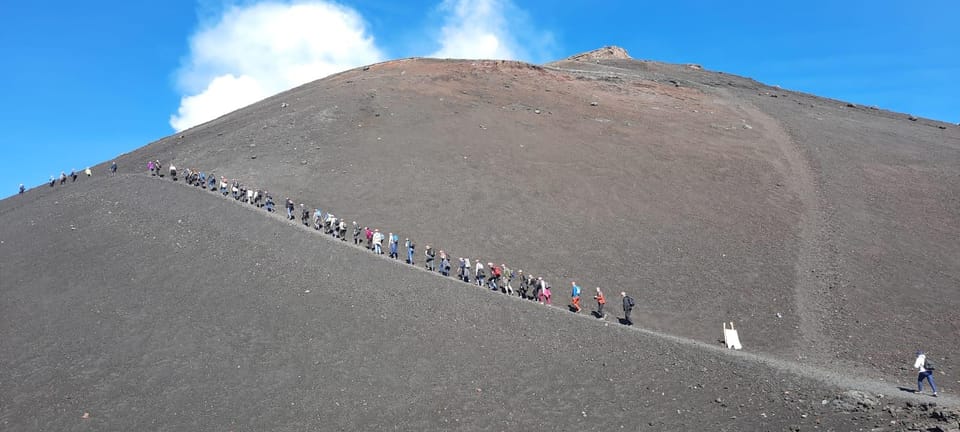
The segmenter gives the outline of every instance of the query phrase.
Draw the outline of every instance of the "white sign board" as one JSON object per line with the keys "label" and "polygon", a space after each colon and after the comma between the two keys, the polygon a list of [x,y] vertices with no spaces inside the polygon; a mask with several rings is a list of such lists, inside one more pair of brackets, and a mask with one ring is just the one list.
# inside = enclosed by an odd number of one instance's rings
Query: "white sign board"
{"label": "white sign board", "polygon": [[743,349],[739,338],[738,333],[734,328],[733,322],[729,322],[729,328],[727,328],[727,323],[723,323],[723,332],[724,340],[725,344],[728,349],[733,349],[738,350]]}

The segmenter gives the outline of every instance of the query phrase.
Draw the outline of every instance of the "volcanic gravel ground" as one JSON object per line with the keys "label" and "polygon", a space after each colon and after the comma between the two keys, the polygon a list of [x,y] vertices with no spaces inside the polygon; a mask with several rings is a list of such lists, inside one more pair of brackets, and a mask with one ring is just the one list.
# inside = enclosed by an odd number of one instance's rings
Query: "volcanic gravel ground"
{"label": "volcanic gravel ground", "polygon": [[[306,427],[440,429],[509,429],[588,428],[777,430],[796,425],[833,429],[926,427],[931,415],[953,428],[951,417],[897,388],[914,386],[913,351],[925,348],[939,366],[936,378],[945,396],[953,392],[958,364],[960,253],[960,129],[951,125],[774,88],[743,78],[693,67],[623,59],[625,53],[609,50],[541,67],[504,61],[397,60],[341,73],[297,88],[117,158],[124,176],[105,178],[107,162],[94,168],[95,177],[0,200],[0,360],[0,425],[21,429],[302,429]],[[621,289],[639,300],[633,318],[644,330],[631,330],[474,289],[325,240],[276,216],[142,174],[148,158],[272,190],[279,206],[285,197],[417,242],[418,261],[426,244],[459,256],[501,263],[550,280],[556,305],[566,302],[571,279],[590,293],[600,285],[614,304]],[[721,322],[735,321],[747,353],[730,356],[715,352]],[[908,398],[912,407],[850,394],[834,398],[844,387]]]}
{"label": "volcanic gravel ground", "polygon": [[573,279],[589,290],[598,285],[610,292],[626,291],[638,299],[637,321],[664,332],[713,343],[719,322],[736,321],[747,347],[783,358],[895,380],[911,373],[906,368],[916,349],[926,349],[942,364],[946,383],[958,366],[957,284],[960,279],[960,190],[960,128],[949,125],[783,90],[740,77],[683,66],[623,59],[557,62],[544,68],[515,62],[408,59],[353,70],[299,87],[180,134],[166,138],[120,158],[125,170],[143,170],[146,159],[156,158],[234,178],[296,200],[417,241],[473,259],[503,263],[549,279],[560,295]]}
{"label": "volcanic gravel ground", "polygon": [[857,430],[876,426],[894,428],[927,421],[936,408],[906,393],[891,396],[913,398],[913,410],[876,396],[892,413],[866,409],[848,414],[836,408],[840,391],[750,355],[734,355],[615,324],[491,292],[384,258],[250,206],[164,179],[119,174],[0,201],[0,272],[3,276],[0,336],[0,422],[5,430],[442,430],[606,430],[620,427],[631,430]]}

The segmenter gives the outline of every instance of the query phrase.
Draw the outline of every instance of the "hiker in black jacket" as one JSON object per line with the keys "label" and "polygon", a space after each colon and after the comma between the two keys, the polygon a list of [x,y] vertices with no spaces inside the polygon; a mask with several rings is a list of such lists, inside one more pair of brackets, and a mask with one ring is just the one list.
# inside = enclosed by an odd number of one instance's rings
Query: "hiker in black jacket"
{"label": "hiker in black jacket", "polygon": [[631,312],[635,305],[634,299],[623,292],[621,292],[624,314],[624,325],[632,325],[633,323],[630,317]]}

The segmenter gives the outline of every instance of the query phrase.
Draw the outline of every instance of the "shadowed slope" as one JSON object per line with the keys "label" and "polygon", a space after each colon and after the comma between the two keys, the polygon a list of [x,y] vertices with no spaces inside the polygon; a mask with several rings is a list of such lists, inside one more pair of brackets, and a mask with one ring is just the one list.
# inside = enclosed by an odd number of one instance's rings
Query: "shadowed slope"
{"label": "shadowed slope", "polygon": [[5,223],[0,228],[0,270],[3,296],[0,332],[0,423],[12,430],[268,430],[343,429],[355,430],[538,429],[606,430],[613,428],[675,430],[782,430],[794,425],[817,424],[821,429],[851,430],[855,425],[887,420],[868,413],[857,417],[839,414],[819,402],[834,395],[820,383],[771,369],[745,358],[725,356],[615,326],[575,317],[565,312],[489,292],[382,259],[256,209],[166,181],[139,176],[102,177],[67,188],[33,193],[31,201],[7,199],[0,204]]}

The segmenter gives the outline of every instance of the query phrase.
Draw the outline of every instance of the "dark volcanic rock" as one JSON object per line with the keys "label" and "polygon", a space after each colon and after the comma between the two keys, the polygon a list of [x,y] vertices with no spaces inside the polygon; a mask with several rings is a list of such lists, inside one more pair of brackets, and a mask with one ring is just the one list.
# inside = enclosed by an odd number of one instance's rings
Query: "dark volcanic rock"
{"label": "dark volcanic rock", "polygon": [[[95,178],[0,200],[0,401],[1,430],[405,429],[602,429],[715,430],[856,429],[886,423],[889,410],[860,408],[856,419],[829,406],[839,388],[925,400],[895,388],[916,378],[903,370],[918,347],[938,355],[941,374],[952,374],[960,354],[951,333],[957,326],[960,232],[960,136],[882,110],[850,110],[842,103],[776,89],[751,80],[689,67],[602,56],[586,61],[563,61],[543,67],[504,61],[400,60],[346,72],[297,88],[120,157],[121,173],[141,172],[148,158],[226,176],[311,206],[463,256],[504,263],[552,281],[556,305],[563,306],[570,280],[637,297],[636,330],[478,290],[385,260],[201,190],[141,175]],[[748,354],[729,356],[713,350],[720,322],[735,321]],[[641,328],[696,339],[707,346],[651,335]]]}

